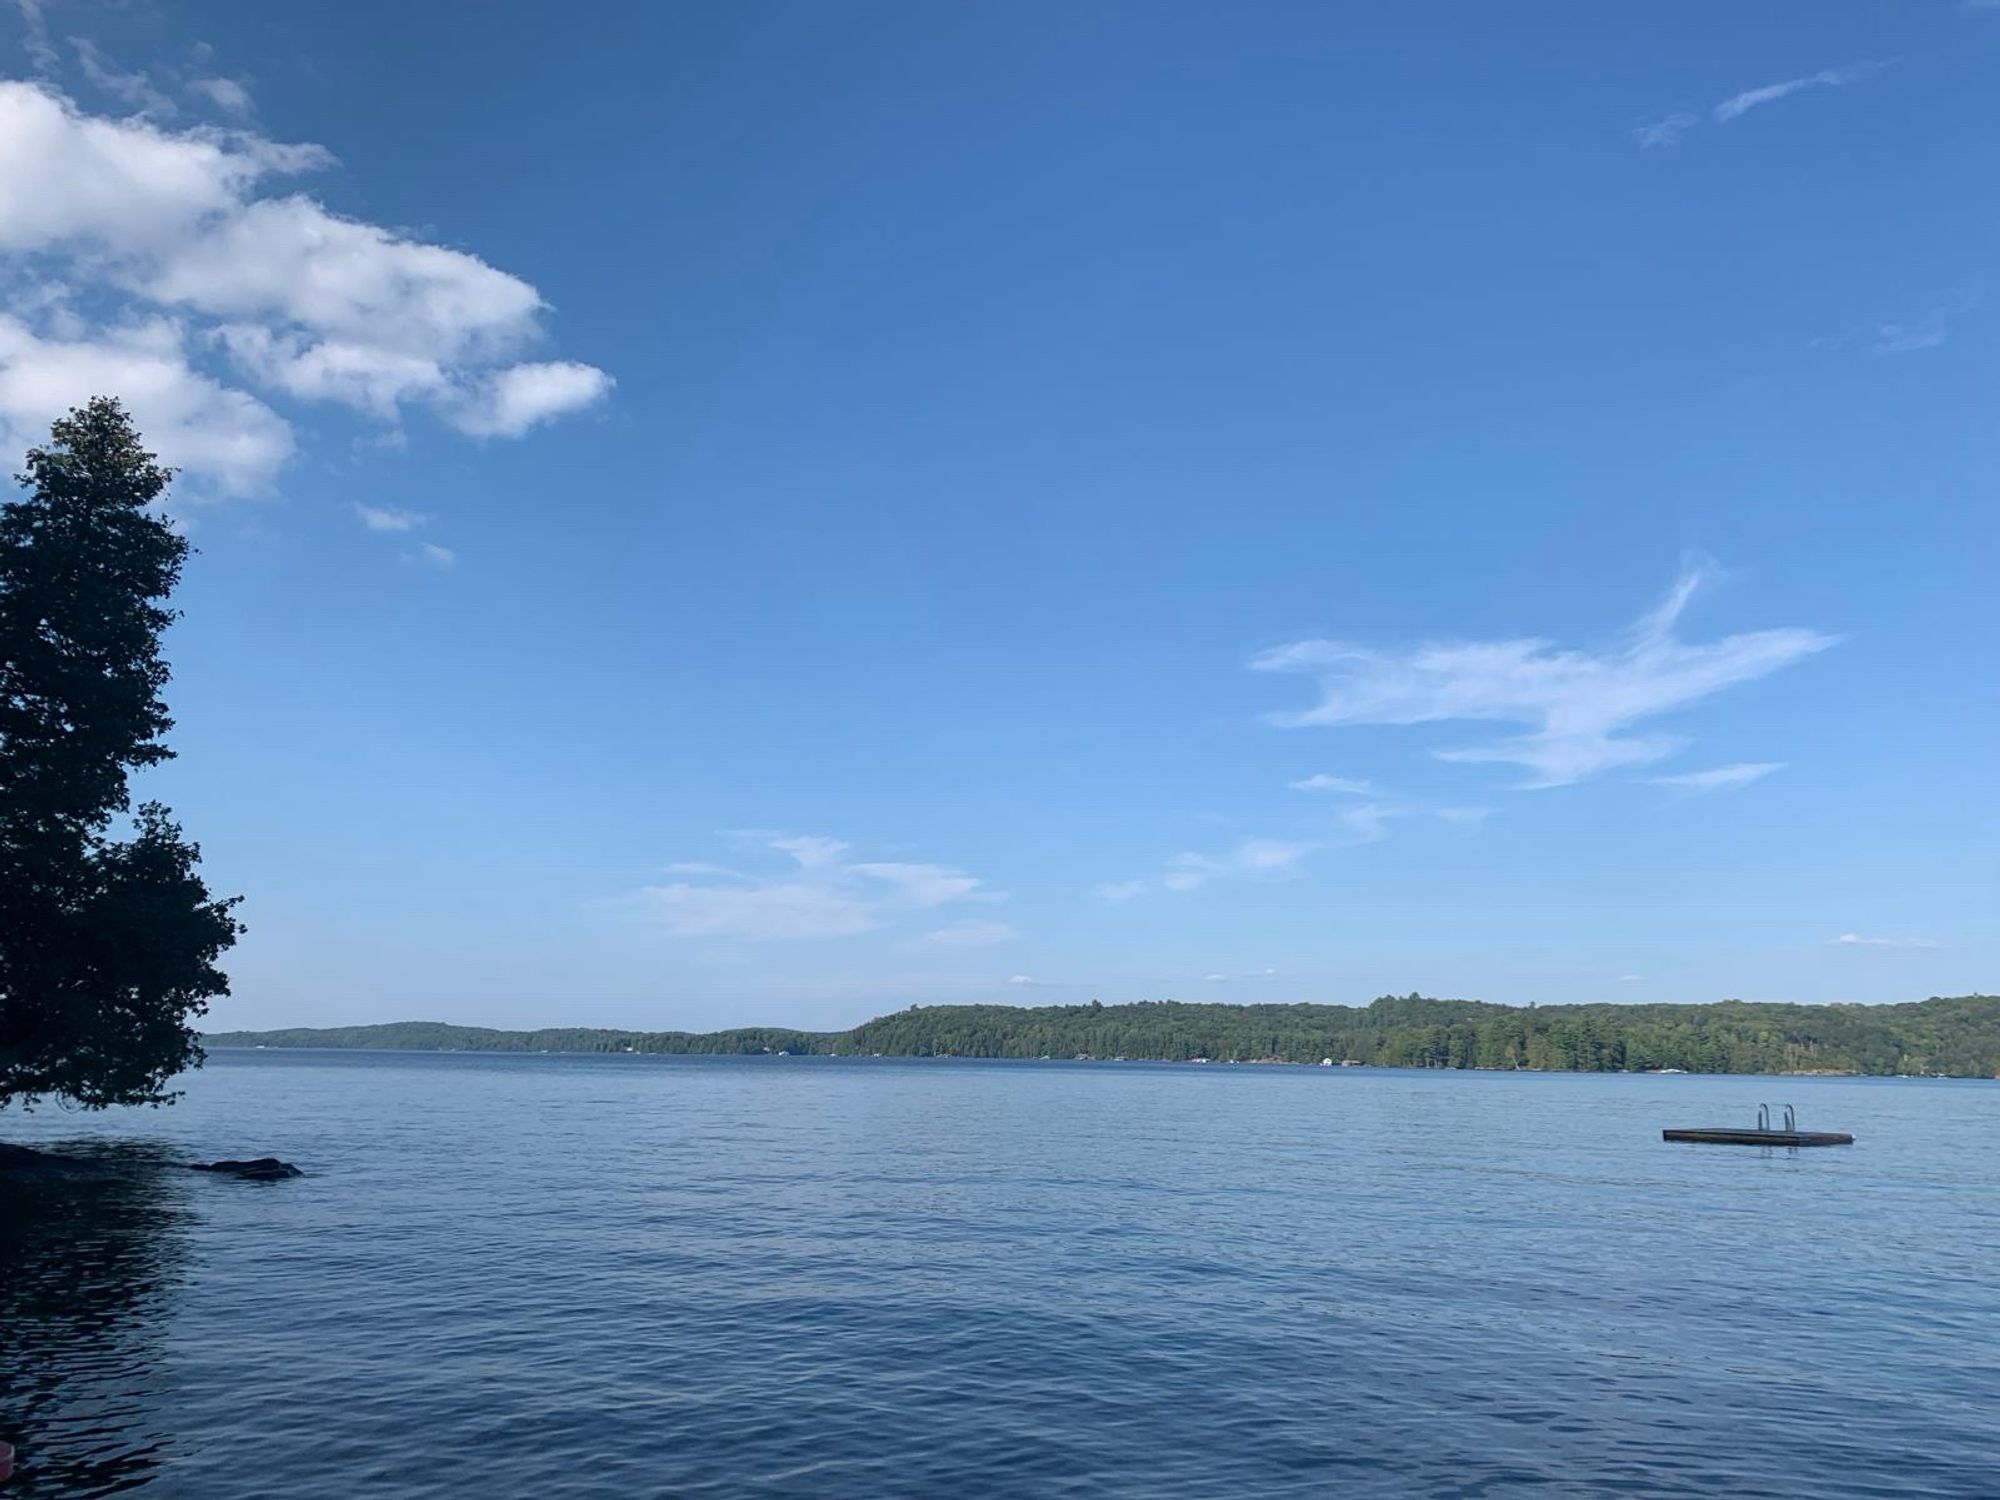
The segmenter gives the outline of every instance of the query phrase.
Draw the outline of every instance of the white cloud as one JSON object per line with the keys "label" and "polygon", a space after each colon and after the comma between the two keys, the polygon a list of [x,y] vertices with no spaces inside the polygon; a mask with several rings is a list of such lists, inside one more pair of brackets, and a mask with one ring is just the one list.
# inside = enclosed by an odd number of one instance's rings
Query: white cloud
{"label": "white cloud", "polygon": [[[123,395],[164,459],[235,492],[266,486],[292,445],[240,454],[246,409],[266,431],[285,427],[281,418],[216,378],[225,368],[250,385],[299,402],[335,402],[393,425],[412,404],[425,406],[460,430],[482,436],[510,437],[603,399],[613,383],[606,373],[573,361],[521,362],[542,337],[546,306],[534,286],[471,255],[340,215],[303,194],[268,195],[272,182],[329,166],[334,159],[320,146],[277,143],[246,130],[196,126],[174,131],[146,117],[115,119],[87,114],[47,84],[0,80],[0,255],[86,293],[63,303],[64,324],[49,323],[47,306],[9,297],[0,308],[32,337],[84,346],[118,346],[121,327],[163,318],[182,328],[182,425],[160,433],[129,387],[109,384],[84,393]],[[138,102],[143,79],[117,73],[86,47],[85,64],[104,88]],[[210,78],[195,86],[224,108],[233,108],[241,85]],[[221,436],[202,437],[205,410],[222,422]],[[34,392],[38,412],[60,409],[53,395]],[[172,108],[163,99],[144,105],[159,116]]]}
{"label": "white cloud", "polygon": [[979,880],[955,869],[939,865],[884,862],[868,862],[846,866],[848,871],[888,885],[904,900],[917,907],[930,907],[972,896],[982,884]]}
{"label": "white cloud", "polygon": [[[667,869],[683,879],[641,890],[641,902],[675,935],[771,939],[839,937],[874,930],[953,901],[995,899],[979,879],[944,865],[891,862],[844,862],[851,845],[840,839],[767,830],[736,830],[725,836],[783,855],[791,864],[781,875],[764,876],[700,862],[680,862]],[[966,921],[935,929],[915,940],[921,944],[944,947],[977,947],[1007,940],[1016,934],[1004,924]]]}
{"label": "white cloud", "polygon": [[42,334],[20,319],[0,311],[0,443],[16,457],[30,444],[46,440],[51,420],[100,393],[120,396],[152,448],[168,461],[208,479],[226,494],[252,494],[267,488],[294,451],[291,429],[278,415],[249,394],[228,388],[194,369],[187,360],[179,327],[162,318],[106,326],[92,333],[61,337],[46,328],[66,326],[65,318],[46,319]]}
{"label": "white cloud", "polygon": [[1865,947],[1917,950],[1924,949],[1934,949],[1939,946],[1935,941],[1919,938],[1905,937],[1872,936],[1849,932],[1828,941],[1830,946]]}
{"label": "white cloud", "polygon": [[1118,903],[1135,898],[1146,890],[1146,882],[1142,880],[1130,880],[1106,883],[1095,887],[1094,894],[1107,902]]}
{"label": "white cloud", "polygon": [[764,841],[773,849],[790,856],[803,868],[818,868],[831,865],[851,847],[844,841],[827,837],[774,834],[766,837]]}
{"label": "white cloud", "polygon": [[1720,791],[1737,790],[1786,767],[1784,762],[1739,763],[1697,772],[1647,778],[1648,784],[1661,786],[1696,795]]}
{"label": "white cloud", "polygon": [[1873,76],[1892,64],[1894,58],[1854,63],[1743,91],[1718,104],[1711,113],[1716,123],[1727,123],[1754,109],[1811,88],[1844,86]]}
{"label": "white cloud", "polygon": [[332,159],[317,147],[283,146],[256,138],[203,129],[169,132],[143,120],[114,120],[82,114],[68,100],[39,84],[0,80],[0,251],[89,251],[100,269],[114,262],[129,275],[174,252],[181,241],[241,210],[262,180],[324,166]]}
{"label": "white cloud", "polygon": [[1034,977],[1024,974],[1015,974],[1008,977],[1007,985],[1018,987],[1037,987],[1041,982]]}
{"label": "white cloud", "polygon": [[231,114],[240,117],[249,115],[253,109],[253,101],[246,87],[239,81],[223,77],[209,77],[194,80],[187,86],[211,103]]}
{"label": "white cloud", "polygon": [[69,41],[89,82],[98,89],[143,114],[169,118],[178,113],[178,108],[172,100],[154,86],[146,74],[119,70],[90,40],[71,36]]}
{"label": "white cloud", "polygon": [[1955,322],[1978,307],[1983,299],[1978,287],[1963,287],[1918,315],[1890,321],[1878,321],[1852,327],[1838,334],[1813,338],[1808,345],[1810,349],[1826,351],[1861,351],[1876,357],[1889,357],[1937,349],[1948,342]]}
{"label": "white cloud", "polygon": [[1531,772],[1526,788],[1552,787],[1583,780],[1613,768],[1653,763],[1683,748],[1676,736],[1626,734],[1637,724],[1691,704],[1733,685],[1755,680],[1835,644],[1836,638],[1807,628],[1785,628],[1743,633],[1700,645],[1681,641],[1673,633],[1680,616],[1710,574],[1695,568],[1684,574],[1661,605],[1644,617],[1614,646],[1600,651],[1560,650],[1543,638],[1435,642],[1404,650],[1379,650],[1334,640],[1304,640],[1259,654],[1250,664],[1254,670],[1304,673],[1317,678],[1322,699],[1310,708],[1271,715],[1282,726],[1407,725],[1454,721],[1510,722],[1530,726],[1526,735],[1434,754],[1447,761],[1517,764]]}
{"label": "white cloud", "polygon": [[1347,832],[1352,842],[1363,843],[1376,842],[1388,837],[1393,823],[1400,820],[1429,819],[1466,829],[1476,829],[1492,813],[1491,809],[1476,807],[1436,807],[1418,803],[1373,801],[1345,806],[1336,813],[1336,820]]}
{"label": "white cloud", "polygon": [[1941,315],[1935,314],[1916,324],[1896,322],[1878,324],[1870,349],[1874,354],[1888,355],[1917,352],[1939,347],[1947,341],[1948,333]]}
{"label": "white cloud", "polygon": [[1492,813],[1490,809],[1473,807],[1439,807],[1382,794],[1368,781],[1322,773],[1287,783],[1291,790],[1370,799],[1341,805],[1332,816],[1356,842],[1375,842],[1388,836],[1391,823],[1399,819],[1430,818],[1462,826],[1476,826]]}
{"label": "white cloud", "polygon": [[[130,247],[144,252],[122,269],[124,283],[153,301],[195,309],[236,328],[251,324],[271,331],[272,341],[244,362],[260,378],[288,378],[299,394],[369,406],[352,391],[374,389],[353,374],[377,362],[408,396],[455,396],[458,383],[491,378],[475,369],[532,338],[542,303],[534,287],[463,252],[412,241],[375,226],[335,215],[307,197],[293,196],[231,205],[230,211],[161,247]],[[346,385],[291,373],[294,367],[313,368],[323,346],[335,351],[330,362],[347,375]]]}
{"label": "white cloud", "polygon": [[408,510],[357,503],[352,508],[366,529],[373,532],[406,533],[424,524],[427,518],[423,514]]}
{"label": "white cloud", "polygon": [[408,555],[409,560],[441,570],[448,570],[456,567],[458,560],[457,554],[451,549],[435,543],[421,542]]}
{"label": "white cloud", "polygon": [[1286,783],[1289,789],[1296,791],[1361,796],[1373,795],[1374,787],[1366,780],[1335,776],[1324,773],[1317,773],[1311,776]]}
{"label": "white cloud", "polygon": [[537,424],[595,405],[606,397],[615,383],[607,373],[587,365],[569,361],[515,365],[484,381],[466,401],[452,411],[450,419],[464,432],[478,436],[518,437]]}
{"label": "white cloud", "polygon": [[1300,864],[1317,846],[1313,844],[1252,837],[1242,839],[1230,849],[1220,854],[1184,853],[1177,855],[1160,881],[1168,890],[1191,891],[1218,878],[1268,878],[1295,873]]}
{"label": "white cloud", "polygon": [[951,948],[966,948],[992,946],[1012,940],[1019,934],[1009,924],[995,922],[965,921],[953,924],[927,932],[918,941],[924,945]]}
{"label": "white cloud", "polygon": [[60,61],[59,54],[51,41],[41,0],[15,0],[23,19],[23,48],[29,55],[38,73],[46,75],[55,71]]}
{"label": "white cloud", "polygon": [[879,915],[868,902],[826,885],[795,880],[743,886],[698,885],[686,882],[646,888],[642,898],[671,934],[684,937],[737,937],[764,940],[783,940],[846,936],[865,932],[881,925]]}
{"label": "white cloud", "polygon": [[1629,973],[1617,976],[1617,982],[1622,983],[1632,983],[1641,981],[1642,976],[1635,973]]}
{"label": "white cloud", "polygon": [[1224,973],[1211,973],[1204,976],[1207,982],[1228,982],[1230,976]]}
{"label": "white cloud", "polygon": [[1650,148],[1674,145],[1682,135],[1699,123],[1698,117],[1690,113],[1678,112],[1636,127],[1634,134],[1641,148]]}
{"label": "white cloud", "polygon": [[[1718,125],[1733,121],[1749,111],[1809,89],[1842,86],[1862,81],[1895,64],[1896,58],[1859,62],[1739,92],[1711,108],[1707,117]],[[1634,136],[1641,148],[1670,147],[1702,123],[1702,116],[1688,111],[1677,111],[1634,128]]]}

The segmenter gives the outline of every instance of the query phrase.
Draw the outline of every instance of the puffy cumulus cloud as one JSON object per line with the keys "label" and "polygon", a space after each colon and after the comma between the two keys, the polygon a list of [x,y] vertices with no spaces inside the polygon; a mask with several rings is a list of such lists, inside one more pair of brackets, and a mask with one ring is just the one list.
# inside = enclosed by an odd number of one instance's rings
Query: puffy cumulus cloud
{"label": "puffy cumulus cloud", "polygon": [[1617,767],[1652,764],[1684,748],[1680,736],[1631,732],[1636,726],[1733,686],[1756,680],[1836,644],[1835,636],[1795,627],[1746,632],[1703,643],[1685,642],[1674,633],[1680,617],[1711,573],[1695,567],[1683,575],[1662,603],[1643,617],[1614,646],[1598,651],[1559,649],[1543,638],[1435,642],[1400,650],[1384,650],[1336,640],[1304,640],[1267,651],[1252,659],[1253,670],[1306,674],[1317,680],[1321,697],[1314,705],[1270,716],[1282,726],[1411,725],[1451,721],[1487,721],[1525,725],[1528,733],[1484,744],[1434,752],[1439,760],[1515,764],[1530,773],[1523,787],[1540,788],[1576,783]]}
{"label": "puffy cumulus cloud", "polygon": [[[76,396],[38,378],[60,344],[65,362],[107,377],[123,374],[132,352],[128,327],[166,319],[178,331],[176,352],[149,365],[150,385],[105,382],[82,393],[123,396],[164,458],[232,493],[266,487],[292,450],[286,422],[233,381],[266,395],[344,406],[393,425],[411,405],[427,408],[463,433],[507,438],[601,402],[613,387],[609,375],[581,362],[522,359],[542,341],[546,305],[534,286],[473,256],[336,213],[283,183],[333,162],[323,147],[273,142],[247,130],[197,126],[173,130],[144,115],[117,120],[88,114],[44,82],[0,82],[0,264],[20,285],[60,282],[72,295],[62,299],[20,292],[0,304],[14,330],[0,369],[14,394],[5,420],[43,425]],[[217,105],[241,115],[249,104],[239,85],[212,78],[200,86]],[[131,88],[96,58],[103,79]]]}
{"label": "puffy cumulus cloud", "polygon": [[248,196],[265,180],[329,165],[333,158],[320,147],[275,144],[257,137],[203,128],[169,131],[143,119],[116,120],[88,115],[44,83],[0,81],[0,250],[17,252],[70,248],[131,266],[173,251],[184,238],[246,206]]}
{"label": "puffy cumulus cloud", "polygon": [[19,318],[0,312],[0,440],[12,454],[46,438],[50,420],[97,394],[116,393],[132,412],[149,444],[170,462],[207,477],[225,494],[251,494],[265,489],[294,452],[291,427],[262,402],[196,371],[188,361],[179,327],[164,318],[117,325],[70,337],[38,333]]}
{"label": "puffy cumulus cloud", "polygon": [[365,529],[373,532],[404,533],[422,526],[427,519],[422,513],[391,507],[379,507],[358,503],[352,508]]}
{"label": "puffy cumulus cloud", "polygon": [[461,430],[476,436],[518,437],[540,423],[593,406],[605,398],[615,383],[607,373],[590,366],[568,361],[520,364],[504,370],[483,383],[448,415]]}
{"label": "puffy cumulus cloud", "polygon": [[[845,860],[851,845],[840,839],[767,830],[737,830],[726,837],[790,861],[779,874],[766,874],[700,862],[678,862],[668,870],[682,879],[642,889],[640,904],[675,936],[776,940],[842,937],[888,927],[922,912],[956,902],[1003,899],[977,878],[945,865]],[[980,947],[1012,939],[1015,930],[1001,923],[965,921],[934,929],[915,939],[918,944],[943,947]]]}

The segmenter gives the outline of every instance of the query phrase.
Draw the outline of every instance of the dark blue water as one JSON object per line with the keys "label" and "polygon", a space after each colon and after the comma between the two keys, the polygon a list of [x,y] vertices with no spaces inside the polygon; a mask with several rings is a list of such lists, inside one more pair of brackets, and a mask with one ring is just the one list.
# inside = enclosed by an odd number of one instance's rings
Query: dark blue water
{"label": "dark blue water", "polygon": [[[171,1111],[0,1118],[8,1140],[124,1142],[103,1181],[0,1185],[0,1435],[20,1446],[23,1471],[0,1495],[227,1497],[773,1495],[2000,1495],[2000,1083],[1405,1073],[1251,1067],[242,1053],[218,1055]],[[1808,1125],[1853,1130],[1856,1147],[1792,1153],[1662,1144],[1660,1126],[1744,1121],[1758,1100],[1790,1098]],[[259,1186],[162,1169],[156,1161],[269,1152],[301,1163],[309,1178]]]}

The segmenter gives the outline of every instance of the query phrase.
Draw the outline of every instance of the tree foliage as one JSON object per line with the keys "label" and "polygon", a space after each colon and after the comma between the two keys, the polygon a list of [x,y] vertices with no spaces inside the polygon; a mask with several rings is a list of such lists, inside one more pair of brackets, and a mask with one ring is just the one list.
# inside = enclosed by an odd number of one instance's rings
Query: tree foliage
{"label": "tree foliage", "polygon": [[173,725],[161,696],[169,674],[159,638],[175,616],[166,605],[190,548],[153,507],[170,481],[116,401],[100,397],[54,423],[50,444],[29,451],[20,481],[28,494],[0,507],[0,1106],[55,1095],[89,1107],[168,1101],[167,1081],[202,1057],[192,1022],[228,984],[216,963],[239,933],[231,900],[213,899],[197,872],[199,853],[159,803],[130,806],[129,775],[172,756],[163,738]]}
{"label": "tree foliage", "polygon": [[1395,1067],[1610,1071],[1917,1073],[1983,1077],[2000,1074],[2000,996],[1970,996],[1884,1006],[1745,1003],[1516,1007],[1414,996],[1385,997],[1364,1008],[1306,1004],[1236,1006],[1158,1002],[1025,1008],[1001,1005],[912,1007],[837,1034],[754,1028],[704,1034],[575,1028],[507,1031],[424,1022],[344,1028],[228,1033],[209,1038],[214,1044],[484,1051],[695,1053],[809,1052],[848,1055],[1318,1062],[1326,1058]]}

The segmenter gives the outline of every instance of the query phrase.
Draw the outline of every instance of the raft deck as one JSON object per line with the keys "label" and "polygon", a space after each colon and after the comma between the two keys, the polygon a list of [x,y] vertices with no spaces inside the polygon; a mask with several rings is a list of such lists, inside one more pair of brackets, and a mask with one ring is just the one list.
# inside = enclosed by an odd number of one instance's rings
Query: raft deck
{"label": "raft deck", "polygon": [[1849,1133],[1755,1128],[1669,1128],[1663,1130],[1663,1140],[1697,1143],[1797,1147],[1830,1146],[1852,1144],[1854,1137]]}

